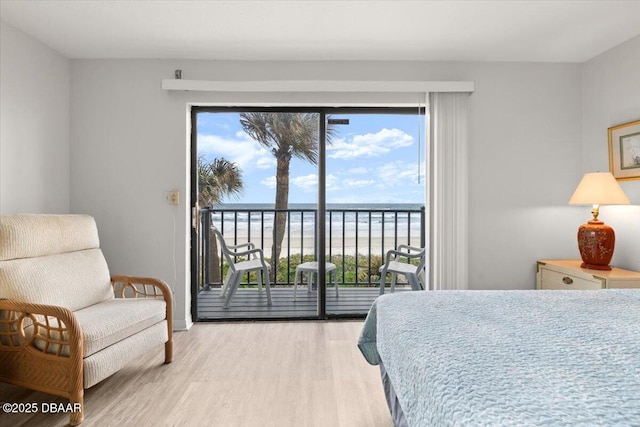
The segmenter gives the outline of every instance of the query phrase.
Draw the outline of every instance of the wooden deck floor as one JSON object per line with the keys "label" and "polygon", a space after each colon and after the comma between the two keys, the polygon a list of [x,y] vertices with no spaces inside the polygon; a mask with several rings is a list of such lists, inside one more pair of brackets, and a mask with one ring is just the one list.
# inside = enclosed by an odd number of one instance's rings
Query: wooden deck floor
{"label": "wooden deck floor", "polygon": [[[240,288],[234,296],[228,309],[223,308],[224,299],[219,297],[220,293],[220,288],[203,291],[198,295],[198,315],[200,320],[231,319],[305,318],[317,316],[317,291],[308,292],[306,286],[299,286],[296,295],[296,301],[293,300],[293,287],[272,287],[272,306],[267,306],[266,291],[259,292],[256,288]],[[379,287],[349,287],[339,288],[339,297],[335,296],[335,290],[332,286],[327,288],[327,298],[326,307],[328,315],[346,315],[363,316],[367,314],[375,298],[379,296]],[[397,286],[395,292],[406,292],[411,287]]]}

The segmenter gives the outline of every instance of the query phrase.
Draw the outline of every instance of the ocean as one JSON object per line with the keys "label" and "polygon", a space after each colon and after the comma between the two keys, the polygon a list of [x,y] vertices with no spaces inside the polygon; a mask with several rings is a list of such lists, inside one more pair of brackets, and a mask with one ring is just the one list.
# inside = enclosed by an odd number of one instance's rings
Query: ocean
{"label": "ocean", "polygon": [[[399,239],[401,243],[419,244],[422,223],[420,209],[424,205],[412,204],[370,203],[372,204],[327,204],[326,222],[328,243],[351,246],[355,245],[356,239],[360,245],[371,241],[376,246],[387,246],[386,241]],[[214,206],[212,218],[214,225],[227,236],[239,241],[246,239],[256,240],[271,239],[273,230],[274,204],[242,203],[227,203]],[[317,221],[316,204],[289,204],[285,240],[299,243],[304,246],[313,245]]]}
{"label": "ocean", "polygon": [[[368,203],[364,204],[360,203],[327,203],[327,210],[348,210],[352,209],[365,210],[383,210],[387,211],[394,210],[418,210],[425,205],[417,203]],[[271,203],[224,203],[215,205],[213,209],[236,209],[265,210],[274,209],[275,204]],[[316,209],[317,204],[313,203],[289,203],[289,209]]]}

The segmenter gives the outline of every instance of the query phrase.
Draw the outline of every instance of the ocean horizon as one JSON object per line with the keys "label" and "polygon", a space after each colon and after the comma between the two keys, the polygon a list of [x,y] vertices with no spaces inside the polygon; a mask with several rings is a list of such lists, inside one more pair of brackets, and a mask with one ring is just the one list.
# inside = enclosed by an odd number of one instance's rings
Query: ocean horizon
{"label": "ocean horizon", "polygon": [[[386,210],[390,211],[399,210],[417,210],[426,205],[421,203],[326,203],[327,210]],[[212,209],[227,210],[225,209],[236,210],[271,210],[275,209],[275,203],[221,203],[213,206]],[[317,203],[289,203],[288,210],[312,210],[317,209]]]}
{"label": "ocean horizon", "polygon": [[[423,205],[416,203],[329,203],[327,207],[326,219],[327,229],[327,246],[341,248],[345,253],[353,252],[360,248],[371,246],[373,254],[393,248],[400,242],[419,246],[422,225],[420,209]],[[226,203],[217,205],[211,210],[213,223],[228,238],[233,239],[233,243],[250,240],[262,247],[270,247],[273,229],[274,203]],[[308,253],[314,249],[317,223],[317,203],[291,203],[288,208],[284,246],[291,245],[294,252],[302,251]]]}

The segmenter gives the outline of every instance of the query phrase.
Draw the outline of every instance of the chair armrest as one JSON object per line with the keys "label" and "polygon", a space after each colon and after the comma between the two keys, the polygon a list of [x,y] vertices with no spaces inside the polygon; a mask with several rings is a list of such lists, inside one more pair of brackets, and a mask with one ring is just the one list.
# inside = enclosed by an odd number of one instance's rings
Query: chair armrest
{"label": "chair armrest", "polygon": [[143,297],[162,298],[166,301],[171,302],[172,298],[172,291],[166,282],[155,278],[128,276],[123,275],[115,275],[110,278],[115,296],[122,298],[136,298]]}
{"label": "chair armrest", "polygon": [[169,324],[169,330],[172,330],[172,322],[173,294],[171,289],[167,283],[161,280],[153,278],[121,275],[115,275],[110,278],[115,296],[122,298],[162,298],[166,303],[166,318]]}
{"label": "chair armrest", "polygon": [[393,255],[395,260],[396,258],[403,257],[409,259],[413,259],[422,257],[424,253],[418,253],[412,254],[408,252],[405,252],[397,250],[389,250],[386,255],[385,264],[386,265],[388,265],[391,260],[391,256]]}
{"label": "chair armrest", "polygon": [[[235,256],[249,256],[253,255],[254,260],[259,258],[263,266],[268,269],[271,267],[265,263],[263,250],[260,248],[256,248],[251,250],[236,252],[232,255]],[[256,257],[256,253],[258,256],[258,257]]]}
{"label": "chair armrest", "polygon": [[[399,245],[397,249],[403,252],[411,252],[411,251],[421,254],[425,252],[425,248],[417,247],[406,245],[402,244],[404,245]],[[403,249],[407,249],[404,251],[403,250]]]}
{"label": "chair armrest", "polygon": [[[29,303],[15,300],[5,299],[0,301],[0,375],[1,381],[49,393],[66,398],[75,406],[70,416],[70,425],[78,425],[84,419],[83,410],[84,350],[83,333],[73,312],[65,307]],[[76,404],[80,405],[80,411],[76,411]]]}
{"label": "chair armrest", "polygon": [[[398,250],[392,249],[387,251],[387,255],[385,259],[385,265],[389,265],[391,261],[392,254],[396,260],[399,258],[407,258],[407,263],[412,259],[422,258],[424,255],[424,248],[417,248],[412,246],[404,245],[399,245]],[[415,253],[408,252],[411,250],[419,251]],[[401,250],[399,249],[406,248],[407,250],[406,252]]]}
{"label": "chair armrest", "polygon": [[256,249],[251,249],[243,251],[233,251],[235,252],[230,255],[235,256],[246,256],[254,254],[258,254],[261,259],[264,257],[263,252],[261,248],[254,248]]}
{"label": "chair armrest", "polygon": [[227,245],[227,248],[232,249],[236,249],[246,247],[249,249],[247,250],[254,249],[255,247],[255,246],[252,242],[248,242],[246,243],[235,245]]}
{"label": "chair armrest", "polygon": [[[44,358],[59,357],[71,359],[72,364],[79,364],[81,369],[83,354],[83,333],[73,312],[65,307],[28,303],[15,300],[3,299],[0,303],[0,351],[16,351],[28,348],[34,353],[41,353]],[[25,328],[31,325],[35,326],[33,332],[29,334],[25,333]],[[42,350],[32,345],[37,340]]]}
{"label": "chair armrest", "polygon": [[[246,255],[244,254],[251,253],[247,251],[253,251],[255,250],[255,246],[253,243],[249,242],[244,244],[231,246],[227,246],[227,249],[232,249],[230,250],[229,251],[229,255],[234,257],[241,256]],[[256,252],[252,252],[251,255],[253,259],[256,259]],[[246,247],[248,248],[244,251],[238,251],[237,249],[241,248]]]}

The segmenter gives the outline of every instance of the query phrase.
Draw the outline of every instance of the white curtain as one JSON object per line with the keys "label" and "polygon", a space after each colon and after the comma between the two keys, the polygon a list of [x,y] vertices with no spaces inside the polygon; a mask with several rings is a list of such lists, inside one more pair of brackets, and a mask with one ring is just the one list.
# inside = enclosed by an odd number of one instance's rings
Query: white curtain
{"label": "white curtain", "polygon": [[430,234],[430,289],[468,289],[468,160],[467,156],[468,148],[467,114],[469,93],[430,93],[431,118],[430,135],[431,144],[430,149],[430,192],[429,199],[431,223]]}

